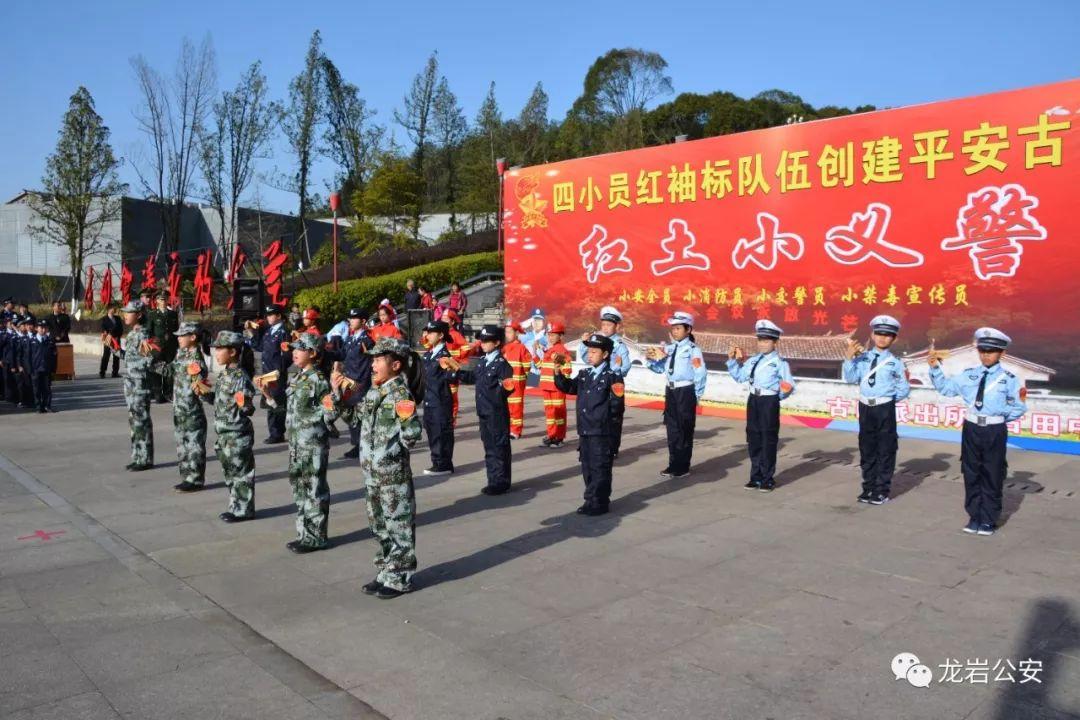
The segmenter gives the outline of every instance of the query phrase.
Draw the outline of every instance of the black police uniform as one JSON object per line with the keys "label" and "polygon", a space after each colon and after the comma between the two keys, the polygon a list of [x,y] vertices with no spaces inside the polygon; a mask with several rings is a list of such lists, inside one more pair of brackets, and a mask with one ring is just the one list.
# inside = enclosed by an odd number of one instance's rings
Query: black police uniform
{"label": "black police uniform", "polygon": [[[367,354],[374,346],[374,341],[362,326],[360,332],[342,337],[335,336],[333,343],[327,350],[326,355],[336,362],[343,362],[342,374],[357,383],[346,404],[351,406],[360,403],[371,386],[371,374],[372,356]],[[349,427],[352,448],[349,452],[358,456],[359,451],[360,427],[358,423]],[[350,311],[349,316],[366,321],[366,316]],[[348,457],[355,457],[350,453]]]}
{"label": "black police uniform", "polygon": [[[585,484],[584,504],[577,512],[589,515],[598,515],[607,512],[612,488],[612,467],[614,455],[611,427],[622,420],[625,408],[622,379],[604,363],[598,369],[590,368],[583,369],[572,379],[557,373],[553,376],[559,391],[576,396],[576,426],[579,437],[579,456]],[[609,353],[612,344],[609,338],[594,334],[585,344],[603,348],[602,344],[592,345],[593,341],[600,343],[599,338],[606,340]]]}
{"label": "black police uniform", "polygon": [[[289,334],[281,321],[273,329],[267,325],[259,328],[252,339],[252,346],[260,349],[262,374],[278,370],[279,377],[272,394],[276,407],[267,407],[268,442],[285,442],[286,407],[287,403],[286,392],[288,377],[288,369],[291,364],[291,351],[281,349],[281,343],[289,339]],[[266,307],[265,312],[281,314],[281,310],[273,307]]]}
{"label": "black police uniform", "polygon": [[[103,343],[102,355],[99,370],[99,376],[104,378],[111,358],[112,364],[112,377],[119,377],[119,363],[121,354],[119,350],[114,351],[110,345]],[[123,322],[119,316],[106,316],[101,319],[101,331],[119,343],[123,333]]]}
{"label": "black police uniform", "polygon": [[450,329],[445,322],[437,321],[428,323],[424,330],[443,333],[444,340],[437,352],[433,349],[422,354],[425,388],[422,418],[430,450],[432,465],[431,470],[437,472],[453,472],[454,437],[452,408],[453,400],[451,385],[457,381],[458,373],[443,368],[440,364],[440,359],[452,357],[444,343]]}
{"label": "black police uniform", "polygon": [[[456,373],[460,383],[476,385],[476,406],[481,437],[485,452],[485,462],[488,485],[484,490],[485,494],[501,494],[509,489],[511,482],[511,469],[510,418],[507,400],[513,390],[504,386],[504,381],[512,379],[513,371],[509,364],[497,349],[494,360],[489,361],[486,355],[481,357],[475,369],[461,369]],[[485,326],[479,337],[483,339],[501,340],[504,334],[501,327]]]}
{"label": "black police uniform", "polygon": [[31,408],[35,407],[31,370],[31,345],[33,341],[29,334],[18,337],[17,351],[18,355],[17,365],[21,368],[18,379],[19,387],[19,399],[20,407]]}
{"label": "black police uniform", "polygon": [[56,368],[57,354],[56,343],[50,335],[43,338],[39,336],[29,341],[29,373],[31,378],[34,397],[37,410],[42,413],[50,411],[52,399],[51,386],[51,377]]}

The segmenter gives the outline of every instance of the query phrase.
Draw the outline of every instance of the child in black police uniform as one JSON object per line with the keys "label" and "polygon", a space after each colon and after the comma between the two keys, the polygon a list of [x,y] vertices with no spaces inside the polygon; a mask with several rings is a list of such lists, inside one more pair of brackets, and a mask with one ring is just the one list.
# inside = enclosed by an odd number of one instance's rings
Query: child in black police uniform
{"label": "child in black police uniform", "polygon": [[614,347],[613,339],[594,332],[583,344],[588,349],[585,358],[590,367],[582,370],[573,378],[567,378],[559,371],[565,359],[556,360],[555,384],[560,391],[576,397],[576,422],[579,439],[579,455],[585,483],[584,503],[576,512],[590,516],[599,516],[608,512],[612,483],[612,466],[614,455],[611,427],[622,420],[624,412],[624,385],[621,377],[610,368],[607,361]]}
{"label": "child in black police uniform", "polygon": [[43,319],[37,322],[37,335],[31,338],[29,347],[30,371],[35,402],[38,413],[46,413],[53,412],[51,405],[52,401],[51,380],[57,364],[57,348],[54,340],[48,332],[50,325]]}
{"label": "child in black police uniform", "polygon": [[481,345],[482,355],[475,369],[464,369],[455,358],[445,358],[440,361],[442,367],[457,374],[457,379],[462,383],[476,385],[476,408],[482,442],[484,447],[487,484],[481,491],[486,495],[501,495],[510,489],[511,475],[510,417],[507,400],[514,390],[513,372],[511,367],[502,355],[500,349],[505,336],[504,328],[494,325],[485,325],[477,336]]}
{"label": "child in black police uniform", "polygon": [[450,387],[457,379],[456,373],[449,368],[452,355],[445,344],[450,331],[448,323],[441,321],[430,321],[424,328],[424,343],[430,349],[421,356],[424,371],[425,393],[423,400],[423,426],[427,436],[432,465],[424,471],[424,475],[435,476],[449,475],[453,473],[454,432],[452,406],[454,397]]}
{"label": "child in black police uniform", "polygon": [[985,536],[993,535],[1002,510],[1003,485],[1006,474],[1007,423],[1020,419],[1026,412],[1026,391],[1021,380],[1001,366],[1000,360],[1012,339],[997,329],[985,327],[976,330],[974,338],[981,366],[968,368],[951,377],[946,376],[941,366],[943,356],[932,347],[929,354],[930,378],[936,390],[946,397],[960,396],[967,406],[961,441],[961,467],[965,488],[965,509],[969,516],[969,522],[962,530],[967,533]]}

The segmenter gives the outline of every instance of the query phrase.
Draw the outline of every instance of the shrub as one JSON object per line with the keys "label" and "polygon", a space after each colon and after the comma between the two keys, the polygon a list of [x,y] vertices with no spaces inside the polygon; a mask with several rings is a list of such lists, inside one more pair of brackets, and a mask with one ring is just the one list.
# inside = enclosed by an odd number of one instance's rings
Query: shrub
{"label": "shrub", "polygon": [[483,272],[503,270],[501,261],[497,252],[490,252],[462,256],[409,268],[384,275],[341,281],[336,295],[329,284],[297,291],[294,301],[305,307],[316,305],[320,307],[323,317],[332,324],[345,317],[350,308],[359,307],[372,314],[382,298],[389,298],[394,305],[402,304],[407,279],[412,278],[420,286],[432,291]]}

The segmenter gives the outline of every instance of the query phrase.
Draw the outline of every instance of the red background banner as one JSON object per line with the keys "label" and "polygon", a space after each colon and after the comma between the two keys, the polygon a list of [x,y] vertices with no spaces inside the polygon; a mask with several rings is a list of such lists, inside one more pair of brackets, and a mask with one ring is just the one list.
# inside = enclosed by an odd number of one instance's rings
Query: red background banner
{"label": "red background banner", "polygon": [[896,348],[900,353],[921,351],[933,338],[939,348],[967,344],[975,327],[992,324],[1013,336],[1012,353],[1055,369],[1054,390],[1080,387],[1076,333],[1080,316],[1080,225],[1077,197],[1080,186],[1080,79],[1056,84],[554,163],[506,172],[503,192],[507,311],[522,320],[537,306],[567,323],[572,336],[596,326],[599,307],[613,303],[625,314],[627,336],[653,342],[667,335],[661,321],[675,310],[689,310],[697,317],[697,330],[750,334],[756,319],[766,316],[794,335],[854,334],[865,342],[871,317],[888,312],[904,323]]}

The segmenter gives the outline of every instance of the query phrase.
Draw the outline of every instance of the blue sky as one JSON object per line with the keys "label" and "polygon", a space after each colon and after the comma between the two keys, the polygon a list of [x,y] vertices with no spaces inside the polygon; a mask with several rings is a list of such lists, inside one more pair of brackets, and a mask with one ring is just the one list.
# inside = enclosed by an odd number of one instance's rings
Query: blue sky
{"label": "blue sky", "polygon": [[[217,53],[220,88],[231,87],[251,61],[262,60],[274,96],[285,97],[289,79],[298,72],[311,31],[322,30],[325,51],[387,123],[430,51],[438,50],[442,71],[471,119],[493,79],[504,115],[517,113],[539,79],[551,97],[551,117],[560,119],[579,92],[585,71],[596,57],[612,47],[639,47],[659,52],[668,60],[676,92],[727,90],[746,96],[774,87],[795,92],[812,104],[900,106],[1080,77],[1080,0],[979,1],[975,2],[909,0],[899,3],[848,0],[727,2],[685,2],[656,0],[511,2],[372,2],[321,3],[275,0],[252,2],[191,0],[184,2],[98,0],[4,1],[0,5],[0,69],[0,195],[5,199],[38,182],[70,95],[81,83],[93,93],[119,155],[130,156],[139,139],[131,113],[138,100],[129,58],[140,53],[161,70],[172,68],[182,36],[198,41],[209,31]],[[264,186],[260,191],[266,208],[293,211],[296,197]],[[281,146],[261,170],[288,169],[291,161]],[[322,165],[315,189],[322,193],[331,168]],[[135,183],[127,169],[122,178]]]}

